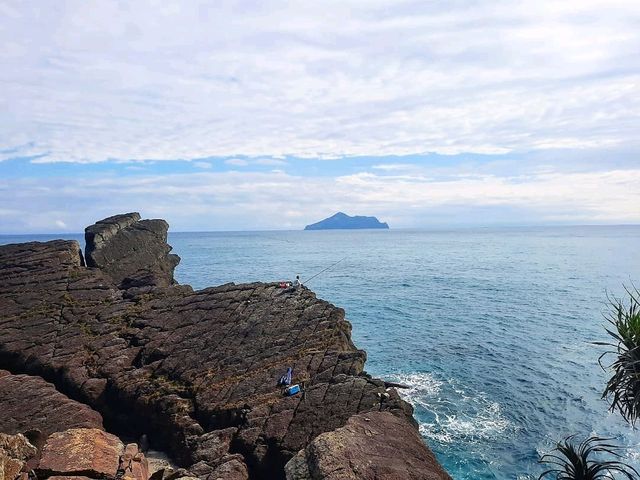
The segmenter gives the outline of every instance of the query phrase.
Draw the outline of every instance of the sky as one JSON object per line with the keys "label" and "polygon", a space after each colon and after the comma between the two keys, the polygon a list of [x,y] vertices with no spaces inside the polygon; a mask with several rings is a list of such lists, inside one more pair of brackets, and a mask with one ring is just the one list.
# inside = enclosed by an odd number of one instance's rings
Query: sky
{"label": "sky", "polygon": [[0,234],[78,232],[97,220],[116,213],[139,211],[145,218],[166,218],[174,231],[298,229],[341,210],[349,214],[374,215],[394,228],[494,225],[640,224],[640,7],[637,0],[408,1],[354,0],[311,2],[85,1],[0,1]]}

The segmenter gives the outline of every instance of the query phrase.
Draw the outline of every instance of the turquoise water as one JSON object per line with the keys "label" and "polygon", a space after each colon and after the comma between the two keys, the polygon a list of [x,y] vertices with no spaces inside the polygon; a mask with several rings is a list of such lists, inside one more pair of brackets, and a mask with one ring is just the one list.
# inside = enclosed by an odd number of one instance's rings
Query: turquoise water
{"label": "turquoise water", "polygon": [[[626,448],[626,460],[640,466],[640,435],[629,428],[616,414],[610,414],[600,396],[607,377],[596,363],[601,349],[588,342],[605,339],[602,314],[607,291],[620,295],[623,284],[640,283],[640,226],[628,227],[558,227],[436,231],[334,231],[211,233],[172,233],[169,240],[183,260],[175,273],[179,282],[199,288],[229,282],[289,280],[298,272],[303,280],[344,258],[340,263],[308,283],[319,296],[344,308],[353,326],[354,343],[368,352],[367,371],[377,376],[399,379],[413,387],[403,395],[415,406],[421,433],[455,480],[536,478],[542,467],[536,463],[540,454],[550,449],[554,441],[573,433],[615,436]],[[36,238],[32,237],[0,237],[0,244]]]}

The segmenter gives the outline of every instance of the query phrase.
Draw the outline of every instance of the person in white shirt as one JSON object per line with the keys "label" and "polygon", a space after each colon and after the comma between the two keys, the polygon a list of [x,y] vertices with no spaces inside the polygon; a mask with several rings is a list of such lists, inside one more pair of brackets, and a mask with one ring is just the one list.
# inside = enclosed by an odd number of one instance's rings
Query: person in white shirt
{"label": "person in white shirt", "polygon": [[289,283],[289,286],[281,293],[285,294],[288,293],[292,293],[298,290],[302,285],[299,279],[299,275],[296,275],[296,277],[294,281]]}

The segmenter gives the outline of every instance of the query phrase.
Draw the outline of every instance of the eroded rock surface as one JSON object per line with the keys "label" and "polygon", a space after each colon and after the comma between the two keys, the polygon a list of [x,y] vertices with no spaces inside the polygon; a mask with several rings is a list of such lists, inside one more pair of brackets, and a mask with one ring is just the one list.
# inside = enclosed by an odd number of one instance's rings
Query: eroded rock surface
{"label": "eroded rock surface", "polygon": [[144,454],[139,449],[137,444],[132,443],[125,446],[124,452],[120,458],[119,470],[124,472],[124,477],[130,477],[137,480],[147,480],[150,475],[150,471],[148,462]]}
{"label": "eroded rock surface", "polygon": [[6,371],[0,370],[0,432],[11,434],[24,433],[30,431],[37,432],[43,441],[52,433],[80,427],[103,429],[101,415],[84,404],[72,400],[56,390],[55,386],[39,377],[24,375],[12,375]]}
{"label": "eroded rock surface", "polygon": [[13,435],[9,435],[4,433],[0,433],[0,479],[12,480],[19,476],[20,472],[24,470],[28,460],[36,455],[37,451],[35,447],[31,445],[25,436],[21,434]]}
{"label": "eroded rock surface", "polygon": [[43,449],[37,470],[39,479],[57,475],[85,476],[91,478],[114,478],[120,464],[120,457],[124,451],[124,446],[118,437],[98,429],[71,429],[63,432],[57,432],[49,436]]}
{"label": "eroded rock surface", "polygon": [[180,260],[178,256],[170,253],[171,249],[167,242],[168,223],[163,220],[141,220],[139,213],[134,212],[110,217],[86,228],[85,233],[86,248],[85,253],[87,266],[99,268],[111,276],[115,283],[124,287],[152,285],[167,286],[174,283],[173,273]]}
{"label": "eroded rock surface", "polygon": [[331,432],[323,433],[313,440],[307,448],[299,452],[285,467],[287,480],[451,480],[450,476],[442,469],[432,453],[426,446],[415,429],[402,419],[387,412],[371,412],[355,415],[348,420],[346,425]]}
{"label": "eroded rock surface", "polygon": [[[136,438],[145,432],[154,448],[167,450],[185,470],[184,475],[211,480],[215,478],[284,478],[284,464],[320,434],[343,426],[353,414],[381,409],[392,413],[409,429],[413,429],[412,409],[396,392],[363,372],[366,354],[353,345],[343,310],[319,299],[307,288],[285,294],[276,283],[229,284],[195,292],[188,286],[170,285],[172,281],[131,282],[126,279],[143,278],[146,246],[135,243],[149,231],[135,213],[104,220],[86,230],[94,240],[86,255],[89,268],[85,268],[77,241],[59,241],[2,246],[0,254],[0,368],[44,377],[68,396],[102,413],[106,428]],[[304,383],[304,394],[285,398],[275,382],[291,366],[294,383]],[[154,259],[169,256],[164,226],[164,247]],[[387,392],[388,397],[380,408],[380,396]]]}

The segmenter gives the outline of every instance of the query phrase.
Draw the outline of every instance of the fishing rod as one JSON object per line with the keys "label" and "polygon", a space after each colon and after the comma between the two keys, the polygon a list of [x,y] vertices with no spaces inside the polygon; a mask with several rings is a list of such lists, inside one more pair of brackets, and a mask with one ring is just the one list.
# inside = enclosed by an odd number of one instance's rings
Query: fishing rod
{"label": "fishing rod", "polygon": [[328,267],[319,272],[303,282],[301,283],[306,284],[308,284],[307,283],[326,271],[335,266],[347,258],[346,256],[341,259]]}

